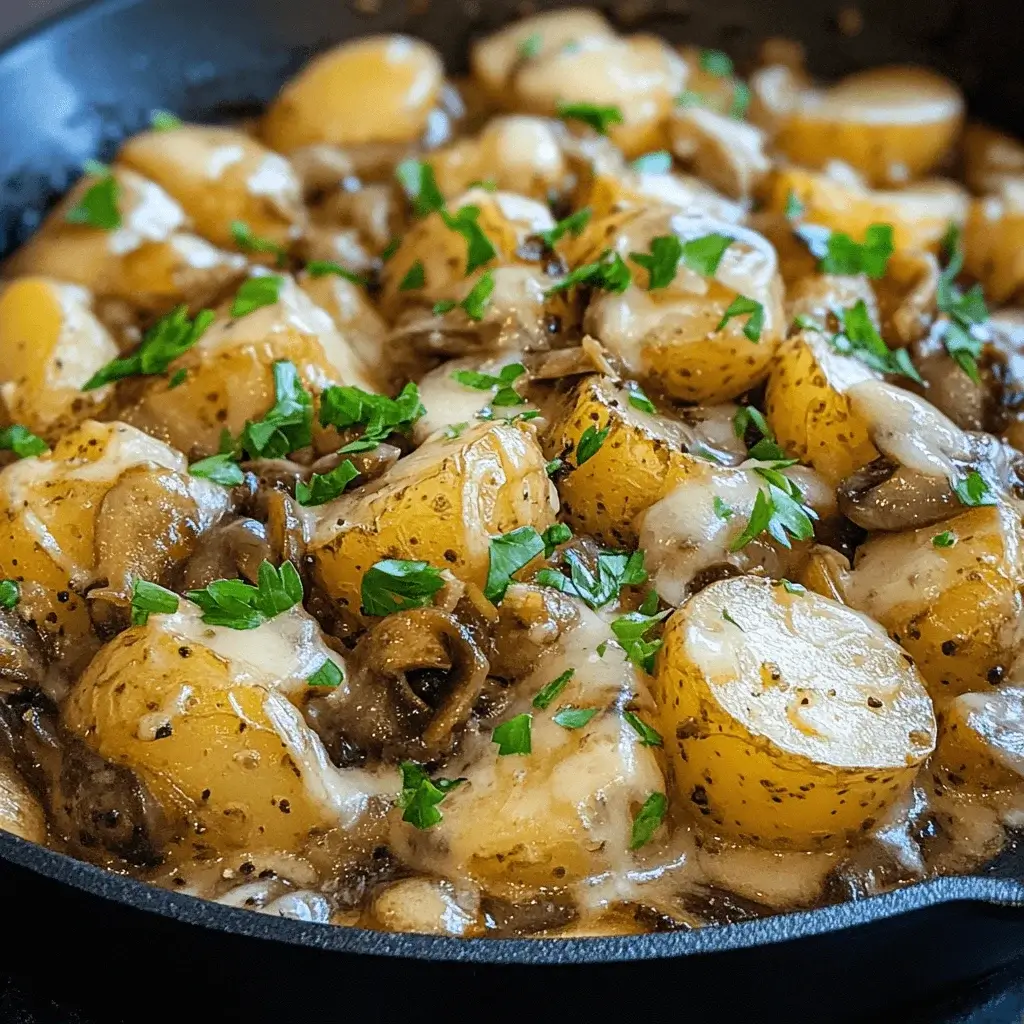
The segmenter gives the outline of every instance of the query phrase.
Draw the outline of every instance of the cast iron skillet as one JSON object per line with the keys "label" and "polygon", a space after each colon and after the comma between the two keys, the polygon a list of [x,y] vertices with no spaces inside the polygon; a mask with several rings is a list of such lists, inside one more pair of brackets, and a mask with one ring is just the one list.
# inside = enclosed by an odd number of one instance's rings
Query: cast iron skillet
{"label": "cast iron skillet", "polygon": [[[4,909],[4,967],[52,964],[53,992],[128,1019],[186,1012],[198,1018],[333,1020],[367,1014],[387,1021],[399,1013],[527,1020],[588,1013],[679,1014],[693,1020],[724,1020],[740,1014],[787,1021],[868,1020],[1011,962],[1024,948],[1024,854],[1006,853],[981,876],[944,879],[854,903],[692,932],[587,940],[462,940],[372,933],[271,918],[148,887],[0,833],[0,904]],[[471,38],[524,10],[561,6],[550,0],[354,0],[134,0],[101,0],[34,31],[0,55],[0,254],[31,233],[50,201],[71,183],[88,157],[110,158],[122,137],[142,127],[155,107],[200,120],[225,119],[259,108],[315,50],[361,33],[404,30],[426,37],[458,68]],[[842,1],[814,0],[626,0],[614,14],[623,25],[727,49],[741,61],[765,35],[783,34],[806,42],[815,71],[829,76],[874,63],[909,60],[930,64],[963,82],[975,111],[1024,131],[1024,78],[1017,77],[1024,29],[1015,0],[866,0],[861,33],[845,37],[836,28]]]}

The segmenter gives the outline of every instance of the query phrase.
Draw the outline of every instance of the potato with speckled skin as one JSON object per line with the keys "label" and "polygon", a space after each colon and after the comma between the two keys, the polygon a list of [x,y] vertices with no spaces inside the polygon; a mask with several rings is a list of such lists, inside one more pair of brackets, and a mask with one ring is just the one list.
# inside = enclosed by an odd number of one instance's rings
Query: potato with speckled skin
{"label": "potato with speckled skin", "polygon": [[[146,543],[157,550],[167,543],[184,543],[228,509],[227,491],[208,481],[187,476],[187,463],[180,453],[124,423],[85,422],[59,440],[52,451],[38,457],[23,459],[0,471],[0,578],[12,578],[22,583],[19,611],[36,625],[52,654],[73,660],[89,653],[85,639],[93,635],[90,615],[80,590],[92,581],[97,565],[97,529],[105,498],[129,472],[137,468],[170,475],[161,489],[179,513],[171,518],[170,537],[147,536]],[[133,542],[132,523],[125,523],[123,506],[120,510],[123,546]]]}
{"label": "potato with speckled skin", "polygon": [[706,828],[765,848],[812,849],[836,847],[868,831],[911,785],[918,769],[934,748],[936,726],[932,704],[919,673],[879,626],[863,615],[811,592],[791,593],[780,584],[752,577],[737,577],[712,584],[694,596],[668,620],[657,664],[655,693],[673,763],[676,787]]}
{"label": "potato with speckled skin", "polygon": [[820,169],[837,160],[850,166],[876,185],[902,185],[931,171],[951,148],[963,122],[964,101],[960,89],[950,81],[925,68],[896,66],[875,68],[853,74],[825,89],[807,88],[787,69],[775,66],[754,75],[750,84],[759,101],[752,110],[756,118],[759,107],[770,113],[776,149],[793,163]]}
{"label": "potato with speckled skin", "polygon": [[184,302],[194,311],[218,296],[242,277],[247,261],[239,254],[222,251],[189,231],[189,221],[179,204],[159,186],[126,167],[120,166],[111,169],[117,192],[116,202],[122,224],[112,230],[67,222],[67,214],[81,203],[87,191],[98,184],[96,177],[86,174],[48,216],[39,231],[7,260],[3,268],[5,276],[42,275],[87,287],[96,298],[113,298],[123,301],[131,309],[151,317]]}
{"label": "potato with speckled skin", "polygon": [[90,295],[82,288],[43,277],[27,277],[14,280],[0,291],[0,398],[11,419],[39,435],[52,438],[96,412],[109,398],[114,390],[108,386],[87,392],[80,390],[96,371],[120,354],[110,334],[92,313]]}
{"label": "potato with speckled skin", "polygon": [[964,262],[965,270],[983,285],[987,297],[996,302],[1003,303],[1024,297],[1024,178],[1018,178],[1003,183],[998,193],[972,201],[963,234]]}
{"label": "potato with speckled skin", "polygon": [[[236,847],[298,850],[312,835],[341,825],[346,817],[344,800],[333,810],[329,796],[332,782],[347,788],[344,775],[331,765],[321,744],[271,676],[236,675],[232,661],[203,643],[197,609],[183,601],[181,615],[152,615],[147,625],[124,631],[102,649],[70,693],[63,710],[65,725],[105,758],[136,771],[172,821],[183,821],[215,851]],[[357,818],[365,806],[356,796],[352,815]],[[261,629],[273,629],[273,620]]]}
{"label": "potato with speckled skin", "polygon": [[1024,773],[1024,689],[1015,686],[1001,687],[988,692],[963,694],[948,703],[940,713],[938,741],[932,766],[934,779],[939,786],[965,787],[986,792],[1018,786]]}
{"label": "potato with speckled skin", "polygon": [[487,580],[490,537],[529,525],[541,532],[553,523],[558,498],[546,474],[546,461],[529,424],[493,422],[469,428],[459,438],[436,438],[401,460],[381,478],[320,508],[308,551],[317,581],[342,607],[354,614],[360,611],[362,575],[378,561],[391,558],[426,561],[482,588]]}
{"label": "potato with speckled skin", "polygon": [[[200,235],[222,248],[233,249],[240,247],[232,231],[233,222],[241,222],[255,235],[287,250],[302,233],[306,217],[300,181],[286,159],[239,130],[224,127],[185,125],[169,130],[143,132],[126,141],[118,156],[118,162],[157,183],[183,207]],[[275,254],[252,251],[247,254],[254,261],[274,262]]]}
{"label": "potato with speckled skin", "polygon": [[[969,510],[938,525],[898,533],[873,535],[858,550],[848,592],[849,604],[871,615],[913,656],[937,704],[967,691],[985,690],[1002,679],[1015,657],[1017,624],[1021,613],[1021,529],[1018,516],[1007,508],[992,506]],[[950,547],[936,547],[932,538],[948,530],[956,541]]]}
{"label": "potato with speckled skin", "polygon": [[896,249],[923,249],[938,253],[950,223],[962,224],[967,217],[969,197],[962,187],[946,180],[926,181],[903,190],[871,191],[852,182],[841,182],[822,174],[797,167],[783,167],[772,174],[766,187],[765,209],[781,215],[785,212],[791,193],[804,206],[802,222],[846,233],[857,242],[863,242],[868,226],[877,223],[892,225],[894,245]]}
{"label": "potato with speckled skin", "polygon": [[[693,430],[667,416],[647,413],[629,404],[629,391],[600,376],[585,377],[564,400],[544,437],[545,454],[550,458],[563,458],[569,468],[557,477],[562,517],[576,532],[589,533],[608,546],[633,548],[636,542],[635,518],[666,494],[683,477],[696,470],[695,458],[685,453],[694,436]],[[610,430],[597,452],[580,466],[576,465],[576,449],[586,429]]]}
{"label": "potato with speckled skin", "polygon": [[369,143],[413,143],[424,134],[444,83],[444,68],[439,54],[427,43],[402,35],[378,35],[347,42],[319,56],[287,83],[262,120],[261,132],[268,144],[284,154],[317,143],[344,147]]}
{"label": "potato with speckled skin", "polygon": [[[768,374],[785,326],[782,303],[783,286],[774,249],[763,237],[739,225],[662,206],[655,206],[594,219],[571,248],[570,265],[577,266],[598,260],[609,247],[630,264],[633,278],[623,293],[594,290],[582,324],[631,375],[672,397],[691,402],[714,403],[730,400],[762,382]],[[632,253],[648,253],[655,239],[675,235],[684,246],[684,258],[668,286],[650,290],[648,272],[630,261]],[[686,245],[717,235],[731,240],[712,274],[706,276],[685,263]],[[760,304],[763,322],[756,340],[743,334],[749,314],[733,316],[723,323],[727,309],[741,295]],[[697,267],[707,266],[695,258]]]}
{"label": "potato with speckled skin", "polygon": [[878,377],[859,360],[841,355],[832,350],[824,335],[815,331],[803,331],[782,344],[768,381],[765,402],[767,420],[778,440],[790,455],[821,473],[834,486],[879,456],[870,439],[868,425],[853,409],[845,393],[847,388],[861,381]]}

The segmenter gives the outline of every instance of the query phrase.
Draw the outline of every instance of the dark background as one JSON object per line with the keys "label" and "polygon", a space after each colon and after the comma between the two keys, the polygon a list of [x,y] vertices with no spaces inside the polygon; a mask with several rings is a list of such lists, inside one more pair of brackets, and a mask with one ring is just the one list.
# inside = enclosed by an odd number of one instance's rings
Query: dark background
{"label": "dark background", "polygon": [[[923,1024],[1022,1024],[1024,1020],[1024,967],[1014,972],[994,978],[940,1006],[920,1007],[915,1010],[899,1009],[898,1018],[907,1024],[919,1021]],[[73,1007],[55,1004],[48,996],[47,973],[60,967],[51,956],[40,956],[42,967],[38,976],[7,974],[0,965],[0,1024],[114,1024],[130,1018],[113,1017],[103,1020],[86,1017]],[[0,0],[0,42],[38,22],[72,5],[75,0]],[[8,921],[3,925],[9,941],[14,940],[17,930],[16,922]],[[814,1015],[822,1024],[826,1024],[828,1013],[819,1011]],[[536,1006],[530,1016],[540,1021]],[[54,922],[55,928],[59,933],[59,922]]]}

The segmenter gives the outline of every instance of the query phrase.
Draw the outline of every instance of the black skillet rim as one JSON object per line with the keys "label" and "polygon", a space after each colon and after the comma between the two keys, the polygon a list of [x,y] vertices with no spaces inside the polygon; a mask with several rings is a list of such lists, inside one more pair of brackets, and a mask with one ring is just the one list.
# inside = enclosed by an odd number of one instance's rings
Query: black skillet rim
{"label": "black skillet rim", "polygon": [[[464,939],[413,934],[393,934],[350,927],[309,923],[228,906],[149,885],[0,831],[0,860],[104,900],[185,924],[218,932],[341,953],[450,962],[485,964],[567,965],[652,960],[754,948],[849,929],[941,905],[961,902],[987,904],[997,907],[1024,907],[1024,881],[972,875],[945,877],[913,884],[890,892],[830,906],[775,915],[737,923],[668,933],[605,937],[529,939]],[[145,0],[82,0],[17,33],[0,47],[0,61],[17,58],[19,49],[63,25],[118,9],[136,6]]]}

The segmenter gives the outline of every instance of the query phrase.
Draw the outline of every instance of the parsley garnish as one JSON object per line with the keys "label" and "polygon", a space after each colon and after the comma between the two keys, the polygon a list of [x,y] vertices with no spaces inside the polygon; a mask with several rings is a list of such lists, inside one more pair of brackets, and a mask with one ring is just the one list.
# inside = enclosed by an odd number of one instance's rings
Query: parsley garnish
{"label": "parsley garnish", "polygon": [[445,203],[444,197],[437,184],[433,169],[430,164],[414,159],[408,159],[399,163],[395,170],[396,177],[412,204],[415,213],[420,217],[424,217],[433,212],[443,210]]}
{"label": "parsley garnish", "polygon": [[524,526],[505,534],[491,539],[489,549],[489,568],[484,594],[492,603],[497,604],[502,600],[512,580],[512,576],[545,550],[545,541],[532,526]]}
{"label": "parsley garnish", "polygon": [[558,725],[568,730],[574,730],[584,727],[599,711],[595,708],[576,708],[568,706],[558,710],[552,720]]}
{"label": "parsley garnish", "polygon": [[235,220],[231,222],[230,229],[234,242],[242,251],[256,253],[267,253],[275,256],[278,266],[283,266],[286,261],[287,253],[285,248],[272,240],[254,234],[251,229],[245,222]]}
{"label": "parsley garnish", "polygon": [[749,314],[747,321],[742,329],[742,333],[751,341],[756,343],[760,341],[764,323],[764,308],[762,304],[752,299],[739,294],[726,310],[715,331],[723,330],[733,317]]}
{"label": "parsley garnish", "polygon": [[532,706],[540,710],[546,710],[554,700],[562,691],[575,674],[575,670],[570,668],[543,687],[533,698]]}
{"label": "parsley garnish", "polygon": [[345,489],[348,484],[359,476],[359,471],[350,460],[346,460],[326,474],[313,474],[309,484],[299,480],[296,485],[296,498],[300,505],[307,507],[320,506],[337,498]]}
{"label": "parsley garnish", "polygon": [[391,260],[398,250],[401,244],[401,238],[393,237],[379,256],[381,263],[386,263]]}
{"label": "parsley garnish", "polygon": [[307,685],[311,687],[324,688],[336,688],[342,683],[344,676],[342,669],[332,659],[326,659],[322,665],[307,680]]}
{"label": "parsley garnish", "polygon": [[240,630],[252,630],[303,601],[303,585],[295,566],[287,560],[278,569],[265,559],[259,567],[257,586],[237,579],[222,579],[212,582],[205,588],[188,592],[186,596],[203,610],[202,621],[206,624]]}
{"label": "parsley garnish", "polygon": [[461,302],[457,303],[452,300],[443,300],[435,304],[432,311],[436,315],[443,315],[456,308],[462,308],[470,319],[476,321],[482,320],[495,287],[495,282],[491,271],[486,271],[479,279],[465,298]]}
{"label": "parsley garnish", "polygon": [[726,520],[732,516],[735,511],[732,507],[725,503],[721,497],[716,495],[713,502],[714,513],[719,519]]}
{"label": "parsley garnish", "polygon": [[655,729],[647,724],[634,713],[628,710],[623,713],[624,720],[632,727],[639,737],[643,746],[658,747],[663,746],[663,738]]}
{"label": "parsley garnish", "polygon": [[609,249],[604,252],[598,261],[578,267],[569,273],[565,279],[547,291],[544,297],[548,297],[580,285],[584,285],[617,293],[622,293],[628,288],[632,280],[629,268],[618,254]]}
{"label": "parsley garnish", "polygon": [[632,825],[630,845],[631,850],[639,849],[650,841],[664,820],[668,805],[667,797],[662,793],[656,792],[650,794],[635,817]]}
{"label": "parsley garnish", "polygon": [[150,124],[152,130],[160,132],[175,130],[182,127],[183,123],[181,119],[173,113],[163,110],[153,110],[151,115]]}
{"label": "parsley garnish", "polygon": [[826,227],[806,224],[795,226],[793,230],[805,243],[810,251],[819,261],[819,270],[827,274],[852,275],[863,273],[875,280],[885,276],[888,261],[894,250],[892,224],[874,223],[867,228],[864,243],[858,243],[845,233],[832,231]]}
{"label": "parsley garnish", "polygon": [[531,733],[532,715],[524,713],[514,717],[498,726],[492,731],[492,742],[499,745],[498,756],[517,755],[531,754],[532,748]]}
{"label": "parsley garnish", "polygon": [[414,290],[423,288],[425,284],[425,270],[423,262],[418,260],[412,264],[399,285],[399,291],[405,291]]}
{"label": "parsley garnish", "polygon": [[444,435],[446,439],[455,439],[461,436],[468,426],[468,422],[459,422],[461,423],[451,424],[444,428]]}
{"label": "parsley garnish", "polygon": [[711,233],[704,236],[689,240],[682,245],[681,260],[688,268],[703,276],[710,277],[716,273],[724,253],[735,239],[719,233]]}
{"label": "parsley garnish", "polygon": [[673,161],[672,156],[669,152],[662,150],[646,154],[634,160],[631,165],[634,170],[641,173],[666,174],[671,170]]}
{"label": "parsley garnish", "polygon": [[555,458],[548,462],[545,467],[546,476],[553,477],[564,465],[564,461],[560,458]]}
{"label": "parsley garnish", "polygon": [[193,320],[189,318],[187,306],[182,305],[161,319],[146,332],[137,350],[130,356],[116,358],[96,372],[82,387],[82,391],[90,391],[115,381],[134,376],[155,375],[164,373],[172,363],[196,344],[216,317],[211,310],[202,310]]}
{"label": "parsley garnish", "polygon": [[0,451],[11,451],[20,459],[41,455],[49,451],[49,447],[46,442],[23,426],[18,424],[0,428]]}
{"label": "parsley garnish", "polygon": [[933,546],[937,548],[948,548],[954,546],[957,538],[953,532],[948,530],[936,535],[932,539]]}
{"label": "parsley garnish", "polygon": [[668,611],[653,615],[646,615],[640,612],[632,612],[618,618],[611,623],[611,629],[630,662],[649,673],[653,673],[655,654],[663,644],[662,640],[646,640],[645,635],[668,615]]}
{"label": "parsley garnish", "polygon": [[479,224],[480,209],[476,206],[468,205],[460,208],[454,215],[441,210],[441,216],[447,226],[463,236],[467,243],[467,264],[464,276],[468,276],[497,256],[497,252]]}
{"label": "parsley garnish", "polygon": [[534,32],[520,42],[517,49],[520,59],[527,60],[535,58],[540,54],[543,44],[543,39],[540,32]]}
{"label": "parsley garnish", "polygon": [[783,578],[780,582],[786,592],[792,595],[806,594],[806,589],[804,586],[794,583],[787,579]]}
{"label": "parsley garnish", "polygon": [[525,404],[525,400],[514,390],[513,383],[526,373],[525,367],[517,362],[502,368],[497,376],[477,371],[463,370],[454,371],[451,375],[452,379],[463,386],[481,391],[496,390],[491,404],[498,406],[513,406]]}
{"label": "parsley garnish", "polygon": [[748,405],[739,408],[733,419],[734,433],[739,438],[743,438],[752,423],[764,439],[775,440],[774,435],[764,416],[756,407]]}
{"label": "parsley garnish", "polygon": [[341,451],[367,450],[378,445],[392,433],[408,431],[426,411],[421,402],[417,385],[411,382],[406,384],[396,399],[364,391],[356,386],[330,386],[322,392],[319,418],[321,425],[335,427],[341,430],[360,425],[364,427],[359,449],[347,444]]}
{"label": "parsley garnish", "polygon": [[731,551],[736,552],[765,532],[786,548],[791,547],[790,536],[801,541],[810,539],[814,532],[812,520],[818,518],[814,510],[802,504],[802,493],[797,485],[779,470],[794,464],[794,460],[782,460],[770,465],[755,467],[754,471],[768,482],[767,492],[759,489],[747,526],[739,537],[729,546]]}
{"label": "parsley garnish", "polygon": [[577,238],[583,231],[592,217],[592,211],[588,206],[578,211],[557,222],[553,228],[538,233],[540,238],[551,248],[568,233]]}
{"label": "parsley garnish", "polygon": [[569,549],[565,554],[565,561],[571,574],[567,577],[554,569],[542,569],[536,575],[535,582],[543,586],[548,586],[581,599],[595,610],[614,600],[624,586],[635,586],[647,582],[649,576],[644,568],[644,556],[642,551],[636,551],[631,554],[619,551],[600,551],[597,557],[596,575],[584,565],[576,552]]}
{"label": "parsley garnish", "polygon": [[0,608],[11,610],[15,608],[19,602],[20,598],[20,587],[18,581],[11,579],[0,579]]}
{"label": "parsley garnish", "polygon": [[222,453],[198,461],[189,466],[189,474],[193,476],[208,479],[218,484],[229,487],[235,486],[242,483],[244,478],[243,472],[230,453]]}
{"label": "parsley garnish", "polygon": [[249,278],[240,286],[230,309],[230,314],[233,319],[239,319],[261,308],[275,304],[279,301],[280,291],[284,283],[284,278],[277,275],[262,275]]}
{"label": "parsley garnish", "polygon": [[879,372],[905,376],[919,383],[924,383],[905,349],[890,350],[875,328],[864,301],[860,299],[855,306],[843,310],[841,315],[843,331],[831,338],[832,347],[844,355],[852,355]]}
{"label": "parsley garnish", "polygon": [[746,632],[743,628],[732,616],[727,609],[723,609],[722,614],[722,619],[738,628],[742,632]]}
{"label": "parsley garnish", "polygon": [[791,222],[799,221],[804,215],[806,211],[806,207],[791,188],[787,195],[784,211],[785,218]]}
{"label": "parsley garnish", "polygon": [[312,437],[313,400],[304,387],[294,364],[284,359],[274,363],[272,367],[275,387],[275,404],[261,420],[247,422],[236,447],[246,450],[252,458],[276,459],[309,445]]}
{"label": "parsley garnish", "polygon": [[544,544],[544,553],[546,558],[550,558],[557,547],[571,540],[573,535],[570,527],[562,523],[555,523],[544,531],[541,536]]}
{"label": "parsley garnish", "polygon": [[438,569],[426,562],[394,559],[386,559],[378,562],[364,573],[361,586],[362,609],[367,615],[384,616],[397,611],[429,606],[432,602],[433,596],[444,587],[444,581]]}
{"label": "parsley garnish", "polygon": [[368,283],[366,278],[349,270],[336,262],[325,260],[313,260],[306,264],[305,270],[312,278],[318,278],[329,275],[338,276],[356,285],[365,287]]}
{"label": "parsley garnish", "polygon": [[683,243],[674,235],[656,237],[651,241],[649,254],[634,252],[630,253],[630,260],[648,271],[648,291],[667,287],[674,281],[678,268],[678,264],[683,252]]}
{"label": "parsley garnish", "polygon": [[715,77],[727,78],[733,75],[733,64],[731,58],[722,51],[714,49],[702,49],[699,59],[701,68]]}
{"label": "parsley garnish", "polygon": [[167,589],[154,583],[141,579],[136,579],[133,584],[130,615],[132,626],[143,626],[147,624],[150,614],[173,614],[178,611],[180,603],[178,595]]}
{"label": "parsley garnish", "polygon": [[461,778],[450,780],[442,779],[430,780],[427,774],[421,766],[410,761],[400,763],[402,778],[402,791],[397,804],[404,809],[403,820],[419,829],[427,829],[439,823],[443,818],[437,807],[451,790],[467,780]]}
{"label": "parsley garnish", "polygon": [[973,507],[987,506],[996,504],[995,498],[986,482],[977,471],[971,470],[964,478],[952,482],[953,489],[961,503],[966,506]]}
{"label": "parsley garnish", "polygon": [[78,203],[66,213],[65,219],[67,223],[105,230],[114,230],[121,227],[122,219],[118,206],[120,195],[120,186],[110,169],[101,164],[90,162],[86,167],[86,172],[97,179],[83,194]]}
{"label": "parsley garnish", "polygon": [[592,425],[588,426],[580,437],[576,450],[576,463],[577,467],[581,466],[592,458],[600,449],[609,435],[611,428],[610,424],[599,430]]}
{"label": "parsley garnish", "polygon": [[620,109],[615,106],[603,106],[582,102],[575,103],[558,103],[557,112],[559,117],[568,120],[577,120],[586,124],[602,135],[607,135],[610,126],[624,123],[624,118]]}
{"label": "parsley garnish", "polygon": [[961,246],[959,229],[953,224],[947,234],[946,245],[950,254],[949,263],[940,276],[937,294],[938,309],[950,318],[943,332],[943,342],[949,354],[975,384],[980,384],[977,362],[985,342],[974,333],[974,328],[984,323],[988,318],[988,311],[981,286],[976,284],[964,294],[955,282],[963,266],[963,251]]}
{"label": "parsley garnish", "polygon": [[625,387],[628,393],[628,400],[630,405],[635,408],[646,413],[655,414],[656,410],[654,404],[646,394],[638,383],[634,381],[627,381]]}

